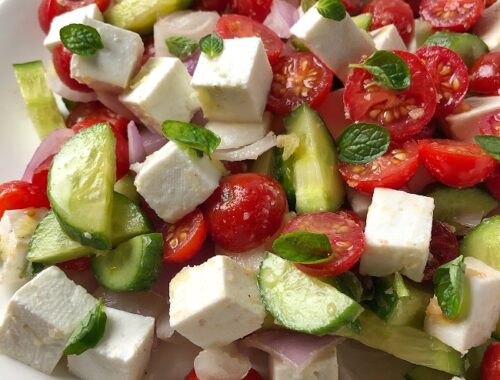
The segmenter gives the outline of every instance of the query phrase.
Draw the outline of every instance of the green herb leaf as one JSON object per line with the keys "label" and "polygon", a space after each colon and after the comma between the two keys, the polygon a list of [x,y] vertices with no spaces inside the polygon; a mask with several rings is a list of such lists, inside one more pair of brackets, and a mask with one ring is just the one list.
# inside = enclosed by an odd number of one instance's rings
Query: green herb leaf
{"label": "green herb leaf", "polygon": [[317,10],[323,17],[331,19],[336,21],[340,21],[344,19],[346,15],[346,11],[344,6],[340,0],[319,0],[317,4]]}
{"label": "green herb leaf", "polygon": [[88,350],[96,346],[104,334],[107,320],[107,316],[104,310],[104,305],[101,298],[96,305],[85,317],[77,328],[73,332],[65,346],[64,351],[64,355],[79,355]]}
{"label": "green herb leaf", "polygon": [[348,271],[332,278],[332,279],[327,282],[331,281],[332,285],[336,287],[340,291],[357,302],[361,302],[363,295],[363,287],[359,279],[354,273]]}
{"label": "green herb leaf", "polygon": [[411,74],[407,63],[396,54],[385,50],[379,50],[366,59],[362,64],[352,64],[348,67],[355,68],[359,68],[364,69],[370,72],[378,83],[383,86],[398,91],[403,90],[409,87],[411,83]]}
{"label": "green herb leaf", "polygon": [[104,48],[100,35],[96,29],[90,26],[82,24],[69,24],[60,29],[60,38],[64,46],[73,53],[82,56],[92,56],[100,49]]}
{"label": "green herb leaf", "polygon": [[218,35],[214,34],[209,34],[201,39],[199,44],[202,52],[206,54],[210,58],[214,58],[218,56],[222,53],[224,47],[224,43],[222,39]]}
{"label": "green herb leaf", "polygon": [[205,153],[210,156],[217,148],[220,144],[221,140],[219,136],[207,129],[194,124],[177,121],[165,121],[162,126],[163,133],[167,139],[171,140],[200,152]]}
{"label": "green herb leaf", "polygon": [[350,322],[349,326],[352,331],[357,335],[358,335],[361,333],[362,327],[361,321],[359,319],[353,320],[355,321]]}
{"label": "green herb leaf", "polygon": [[356,164],[365,164],[385,154],[389,148],[390,142],[390,135],[387,129],[375,124],[361,123],[353,123],[339,136],[338,142],[339,152],[339,159],[347,163]]}
{"label": "green herb leaf", "polygon": [[435,293],[437,297],[438,303],[444,315],[450,319],[456,318],[460,313],[464,298],[465,276],[465,269],[464,258],[462,255],[457,258],[439,267],[435,272],[433,277],[433,281],[435,285]]}
{"label": "green herb leaf", "polygon": [[475,136],[475,140],[487,154],[491,156],[497,160],[500,160],[500,137],[491,135],[483,135],[481,136]]}
{"label": "green herb leaf", "polygon": [[319,234],[303,231],[294,231],[294,232],[283,234],[273,242],[273,251],[279,256],[287,260],[298,263],[311,264],[323,263],[331,260],[333,257],[332,247],[328,238],[325,234]]}
{"label": "green herb leaf", "polygon": [[409,296],[409,292],[402,277],[398,272],[394,276],[378,277],[373,277],[374,295],[373,299],[366,302],[368,306],[381,319],[386,321],[391,318],[397,306],[400,299]]}
{"label": "green herb leaf", "polygon": [[197,42],[190,38],[181,36],[173,36],[175,37],[170,37],[166,39],[166,44],[168,49],[171,54],[181,59],[188,57],[193,54],[198,47]]}

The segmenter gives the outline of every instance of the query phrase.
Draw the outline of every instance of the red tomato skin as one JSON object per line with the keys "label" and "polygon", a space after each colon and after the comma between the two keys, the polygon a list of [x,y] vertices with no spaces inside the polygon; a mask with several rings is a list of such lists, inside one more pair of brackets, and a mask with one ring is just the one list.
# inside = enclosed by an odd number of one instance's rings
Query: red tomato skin
{"label": "red tomato skin", "polygon": [[80,258],[64,262],[57,264],[57,266],[63,270],[68,271],[73,271],[82,272],[89,271],[90,269],[90,261],[89,257],[83,257],[81,258]]}
{"label": "red tomato skin", "polygon": [[460,188],[473,186],[481,182],[492,173],[496,165],[496,160],[488,155],[476,144],[469,143],[452,140],[437,139],[439,140],[419,140],[419,151],[421,161],[432,176],[442,183],[451,187]]}
{"label": "red tomato skin", "polygon": [[435,270],[440,266],[458,257],[459,255],[459,246],[458,239],[447,225],[438,221],[433,221],[431,239],[429,251],[430,252],[426,267],[424,271],[424,280],[428,281],[432,280]]}
{"label": "red tomato skin", "polygon": [[43,32],[46,34],[49,32],[52,20],[56,15],[56,0],[41,0],[38,10],[38,14],[39,24]]}
{"label": "red tomato skin", "polygon": [[483,116],[478,123],[478,128],[481,135],[491,135],[500,137],[500,108],[495,110],[490,113]]}
{"label": "red tomato skin", "polygon": [[484,354],[482,363],[481,368],[481,380],[496,380],[500,379],[500,343],[496,342],[489,345]]}
{"label": "red tomato skin", "polygon": [[76,91],[85,92],[92,92],[93,90],[86,85],[80,83],[71,77],[70,71],[71,61],[73,54],[61,44],[56,46],[53,52],[52,60],[53,62],[54,68],[60,79],[65,85],[72,89]]}
{"label": "red tomato skin", "polygon": [[227,9],[229,4],[229,0],[195,0],[194,3],[194,8],[198,10],[207,11],[216,11],[220,13],[222,13]]}
{"label": "red tomato skin", "polygon": [[[253,369],[250,369],[249,373],[241,380],[263,380],[263,379],[258,372]],[[194,369],[192,369],[189,374],[185,377],[185,380],[199,380]]]}
{"label": "red tomato skin", "polygon": [[361,0],[341,0],[341,1],[349,15],[354,16],[360,13],[362,6],[363,5]]}
{"label": "red tomato skin", "polygon": [[414,30],[414,23],[413,12],[410,6],[402,0],[371,0],[363,9],[364,14],[367,12],[372,13],[372,21],[370,26],[370,30],[375,30],[387,25],[394,24],[398,30],[403,40],[406,44],[410,43]]}
{"label": "red tomato skin", "polygon": [[82,103],[78,104],[70,113],[66,121],[67,127],[72,127],[76,124],[86,120],[87,119],[99,119],[108,122],[115,130],[120,132],[125,137],[127,137],[127,126],[130,120],[117,114],[106,107],[102,103],[95,101],[96,102]]}
{"label": "red tomato skin", "polygon": [[262,23],[270,12],[271,10],[272,0],[231,0],[231,4],[230,7],[232,12],[238,14],[247,16],[258,22]]}
{"label": "red tomato skin", "polygon": [[45,160],[34,170],[31,182],[34,185],[45,191],[47,190],[48,176],[54,155],[51,155]]}
{"label": "red tomato skin", "polygon": [[[420,16],[425,20],[429,22],[435,30],[449,30],[457,32],[465,32],[471,28],[479,19],[485,8],[485,0],[422,0],[420,7]],[[448,11],[448,13],[458,12],[460,14],[455,17],[444,17]]]}
{"label": "red tomato skin", "polygon": [[500,165],[497,165],[494,171],[490,176],[485,179],[485,184],[490,194],[498,200],[500,200]]}
{"label": "red tomato skin", "polygon": [[44,189],[30,183],[22,181],[10,181],[12,182],[7,182],[0,185],[0,218],[2,217],[5,211],[32,208],[50,208],[50,204]]}
{"label": "red tomato skin", "polygon": [[255,248],[277,232],[281,225],[287,206],[285,193],[280,184],[275,180],[263,175],[254,173],[246,173],[227,176],[222,179],[219,187],[203,205],[203,210],[208,226],[209,232],[214,242],[224,249],[233,252],[244,252]]}
{"label": "red tomato skin", "polygon": [[488,53],[480,57],[473,65],[470,70],[470,89],[471,91],[485,95],[500,95],[500,51]]}

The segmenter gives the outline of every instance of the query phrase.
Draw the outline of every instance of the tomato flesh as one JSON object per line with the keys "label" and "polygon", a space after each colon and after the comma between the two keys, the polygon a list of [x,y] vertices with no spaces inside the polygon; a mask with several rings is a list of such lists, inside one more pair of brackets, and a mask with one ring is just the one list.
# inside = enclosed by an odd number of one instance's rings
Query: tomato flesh
{"label": "tomato flesh", "polygon": [[52,60],[53,62],[54,68],[60,79],[65,85],[72,89],[76,91],[85,92],[92,92],[93,90],[84,84],[80,83],[71,77],[70,69],[71,63],[71,59],[73,54],[61,44],[56,46],[53,52]]}
{"label": "tomato flesh", "polygon": [[490,194],[498,200],[500,200],[500,164],[499,164],[491,175],[485,179],[485,184]]}
{"label": "tomato flesh", "polygon": [[275,180],[263,175],[254,173],[246,173],[227,176],[222,179],[219,187],[205,203],[203,209],[208,225],[209,232],[214,242],[224,249],[233,252],[244,252],[255,248],[277,232],[281,225],[286,209],[286,195],[280,184]]}
{"label": "tomato flesh", "polygon": [[387,25],[394,24],[403,40],[406,44],[410,43],[414,30],[414,23],[413,12],[410,6],[402,0],[373,0],[364,7],[363,12],[368,12],[372,14],[372,21],[370,26],[370,30],[375,30]]}
{"label": "tomato flesh", "polygon": [[496,342],[489,345],[484,354],[481,366],[481,380],[496,380],[500,379],[500,343]]}
{"label": "tomato flesh", "polygon": [[270,12],[272,4],[272,0],[231,0],[231,12],[242,15],[247,16],[258,22],[262,23]]}
{"label": "tomato flesh", "polygon": [[229,4],[229,0],[195,0],[194,3],[194,8],[199,10],[206,11],[216,11],[220,13],[223,13],[227,8]]}
{"label": "tomato flesh", "polygon": [[56,265],[63,270],[68,271],[75,271],[80,272],[89,271],[90,269],[90,261],[89,257],[83,257],[81,258],[80,258],[64,262],[63,262]]}
{"label": "tomato flesh", "polygon": [[481,135],[491,135],[500,137],[500,108],[482,117],[478,123],[478,127]]}
{"label": "tomato flesh", "polygon": [[449,30],[459,32],[464,32],[470,29],[479,19],[485,8],[485,0],[422,0],[420,7],[420,16],[425,20],[429,22],[435,30]]}
{"label": "tomato flesh", "polygon": [[459,255],[459,245],[458,240],[449,227],[445,224],[438,221],[434,221],[432,227],[432,232],[430,246],[429,250],[430,252],[424,273],[424,280],[428,281],[432,280],[435,270],[440,266],[458,257]]}
{"label": "tomato flesh", "polygon": [[51,208],[46,194],[46,190],[30,183],[22,181],[10,181],[12,182],[7,182],[0,185],[0,219],[6,210],[14,210],[30,208]]}
{"label": "tomato flesh", "polygon": [[52,162],[54,155],[51,155],[44,160],[34,171],[31,181],[32,184],[46,191],[47,187],[49,173]]}
{"label": "tomato flesh", "polygon": [[486,95],[500,95],[500,52],[490,52],[480,57],[472,66],[470,72],[471,75],[470,80],[470,90],[474,92]]}

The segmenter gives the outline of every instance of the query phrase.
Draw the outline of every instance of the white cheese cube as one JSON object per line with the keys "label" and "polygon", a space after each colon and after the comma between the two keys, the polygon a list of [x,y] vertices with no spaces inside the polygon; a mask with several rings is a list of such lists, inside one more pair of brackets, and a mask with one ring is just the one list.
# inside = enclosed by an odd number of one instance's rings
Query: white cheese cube
{"label": "white cheese cube", "polygon": [[466,317],[456,320],[446,319],[441,310],[435,296],[431,301],[426,311],[426,317],[424,327],[425,331],[461,353],[466,353],[470,348],[478,346],[486,342],[490,337],[495,328],[500,315],[500,271],[496,270],[479,260],[472,257],[465,257],[466,268],[465,272],[466,284],[469,288],[468,303],[469,307]]}
{"label": "white cheese cube", "polygon": [[220,163],[210,160],[206,155],[198,158],[196,152],[180,147],[175,142],[169,142],[159,150],[147,157],[146,161],[142,164],[134,182],[138,192],[142,195],[151,208],[164,220],[169,223],[174,223],[192,211],[209,197],[218,186],[221,175]]}
{"label": "white cheese cube", "polygon": [[65,26],[72,24],[80,24],[84,22],[85,18],[96,19],[94,20],[103,21],[103,16],[98,6],[94,4],[91,4],[84,7],[78,8],[74,10],[55,17],[51,23],[49,32],[44,40],[44,46],[51,51],[61,42],[60,37],[60,30]]}
{"label": "white cheese cube", "polygon": [[198,93],[198,97],[205,117],[210,120],[245,123],[254,123],[261,122],[273,76],[271,67],[266,55],[263,44],[260,38],[244,38],[224,40],[224,48],[222,54],[217,57],[210,58],[202,52],[192,80],[192,85]]}
{"label": "white cheese cube", "polygon": [[50,374],[61,358],[66,343],[71,334],[81,321],[98,301],[82,288],[66,277],[63,271],[56,266],[52,266],[38,274],[35,278],[19,289],[10,300],[4,320],[0,330],[0,351],[5,354],[38,370]]}
{"label": "white cheese cube", "polygon": [[374,43],[377,50],[407,50],[406,46],[399,33],[396,27],[392,24],[390,24],[378,29],[374,30],[369,33],[372,38]]}
{"label": "white cheese cube", "polygon": [[500,2],[496,1],[496,2],[486,9],[484,11],[481,16],[479,20],[474,26],[471,33],[476,35],[483,40],[491,51],[500,51]]}
{"label": "white cheese cube", "polygon": [[365,233],[366,249],[360,260],[360,273],[373,276],[385,276],[399,271],[404,275],[413,280],[418,282],[422,281],[429,253],[434,205],[434,201],[432,198],[389,189],[377,188],[374,192],[372,202],[368,210]]}
{"label": "white cheese cube", "polygon": [[113,26],[87,17],[83,23],[96,29],[100,34],[104,47],[91,56],[81,56],[74,54],[71,60],[71,77],[97,91],[104,91],[116,93],[122,92],[127,86],[130,80],[135,73],[144,51],[144,45],[140,36],[136,33]]}
{"label": "white cheese cube", "polygon": [[195,11],[191,11],[185,10],[172,13],[158,20],[154,26],[154,34],[155,54],[157,57],[166,56],[175,56],[170,53],[166,44],[166,40],[171,37],[186,37],[192,39],[198,43],[201,38],[213,32],[220,17],[217,12]]}
{"label": "white cheese cube", "polygon": [[68,355],[68,367],[70,372],[83,380],[138,380],[142,378],[148,365],[154,336],[154,318],[134,314],[111,308],[106,308],[107,322],[104,335],[95,348],[88,350],[80,355]]}
{"label": "white cheese cube", "polygon": [[135,78],[131,81],[129,89],[120,97],[121,102],[129,108],[150,130],[161,134],[161,124],[167,120],[173,120],[189,122],[199,107],[196,95],[190,84],[191,78],[185,67],[179,59],[169,57],[151,58],[143,67]]}
{"label": "white cheese cube", "polygon": [[372,196],[369,194],[362,193],[348,187],[347,190],[347,198],[350,205],[353,211],[359,216],[363,219],[366,219],[369,208],[372,202]]}
{"label": "white cheese cube", "polygon": [[178,273],[170,283],[170,322],[172,327],[195,344],[204,348],[224,346],[260,328],[265,318],[265,311],[260,299],[257,283],[255,275],[247,271],[233,260],[225,256],[216,256],[201,265],[194,267],[186,267]]}
{"label": "white cheese cube", "polygon": [[358,28],[354,23],[348,14],[342,21],[337,21],[323,17],[317,10],[316,7],[312,7],[298,21],[291,29],[292,34],[304,42],[306,46],[326,64],[335,74],[341,81],[345,82],[349,73],[349,64],[354,63],[358,63],[364,55],[371,55],[376,49],[371,37],[364,31]]}

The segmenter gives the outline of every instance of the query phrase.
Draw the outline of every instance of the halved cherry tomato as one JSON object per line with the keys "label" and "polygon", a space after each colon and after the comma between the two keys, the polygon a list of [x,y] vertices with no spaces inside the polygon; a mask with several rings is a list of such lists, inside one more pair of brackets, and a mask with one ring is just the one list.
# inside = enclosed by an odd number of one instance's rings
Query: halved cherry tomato
{"label": "halved cherry tomato", "polygon": [[143,38],[144,47],[144,51],[143,56],[142,55],[140,66],[144,65],[149,59],[155,57],[155,53],[154,38],[153,36],[148,36]]}
{"label": "halved cherry tomato", "polygon": [[405,43],[408,44],[411,40],[414,30],[414,23],[413,12],[410,6],[402,0],[373,0],[363,8],[363,12],[368,12],[372,14],[372,21],[370,26],[370,30],[374,30],[390,24],[394,24]]}
{"label": "halved cherry tomato", "polygon": [[436,115],[441,116],[445,116],[451,112],[461,103],[467,92],[469,84],[468,69],[461,57],[453,51],[441,46],[426,46],[416,50],[416,55],[423,60],[427,69],[434,79],[434,83],[437,91],[438,101],[436,109]]}
{"label": "halved cherry tomato", "polygon": [[100,119],[106,121],[112,126],[114,130],[119,131],[125,138],[127,135],[127,126],[130,120],[117,114],[106,107],[102,103],[95,101],[97,102],[80,103],[71,111],[65,123],[70,127],[87,119]]}
{"label": "halved cherry tomato", "polygon": [[359,191],[366,193],[373,193],[375,188],[380,187],[398,189],[404,186],[415,174],[418,168],[418,147],[415,141],[410,140],[402,144],[393,144],[386,154],[366,164],[350,164],[341,162],[339,166],[339,170],[344,179],[349,186]]}
{"label": "halved cherry tomato", "polygon": [[215,31],[221,38],[226,39],[250,37],[260,37],[263,43],[270,63],[272,64],[278,60],[284,47],[284,44],[275,32],[264,25],[257,22],[246,16],[230,14],[221,16],[216,25]]}
{"label": "halved cherry tomato", "polygon": [[274,113],[281,115],[285,115],[301,104],[306,103],[315,108],[319,107],[328,95],[333,83],[333,72],[316,57],[312,53],[298,52],[288,56],[282,56],[277,63],[273,65],[273,79],[267,102],[267,108]]}
{"label": "halved cherry tomato", "polygon": [[482,56],[477,60],[475,62],[471,68],[470,87],[471,91],[486,95],[500,95],[500,51],[488,53]]}
{"label": "halved cherry tomato", "polygon": [[34,171],[31,181],[32,184],[46,191],[47,187],[49,170],[51,166],[54,155],[51,155],[44,160]]}
{"label": "halved cherry tomato", "polygon": [[485,8],[485,0],[422,0],[420,7],[420,16],[431,24],[433,29],[440,30],[444,29],[459,32],[464,32],[470,29],[479,19]]}
{"label": "halved cherry tomato", "polygon": [[491,135],[500,137],[500,108],[488,114],[483,116],[478,123],[478,128],[482,136],[483,135]]}
{"label": "halved cherry tomato", "polygon": [[[242,380],[263,380],[263,379],[258,372],[253,369],[250,369],[250,371],[248,373]],[[199,380],[199,379],[196,374],[194,369],[192,369],[190,373],[185,377],[185,380]]]}
{"label": "halved cherry tomato", "polygon": [[393,139],[398,140],[404,140],[419,133],[432,118],[435,112],[437,101],[436,91],[432,77],[427,70],[420,59],[414,54],[404,51],[393,51],[408,64],[411,74],[411,85],[404,91],[395,91],[378,85],[368,71],[358,68],[354,69],[349,76],[345,86],[344,101],[346,112],[351,120],[380,123],[389,130]]}
{"label": "halved cherry tomato", "polygon": [[431,120],[418,134],[414,136],[414,139],[419,140],[419,139],[432,138],[434,134],[438,127],[438,122],[434,120]]}
{"label": "halved cherry tomato", "polygon": [[245,173],[228,176],[222,179],[219,187],[205,203],[203,209],[209,228],[209,233],[216,244],[229,251],[236,252],[244,252],[257,247],[279,230],[286,210],[286,195],[280,184],[275,180],[263,175],[254,173]]}
{"label": "halved cherry tomato", "polygon": [[481,380],[496,380],[500,379],[500,343],[496,342],[489,345],[484,354],[481,366]]}
{"label": "halved cherry tomato", "polygon": [[90,261],[89,257],[84,257],[80,258],[64,262],[57,264],[57,266],[63,270],[71,271],[75,271],[82,272],[90,270]]}
{"label": "halved cherry tomato", "polygon": [[65,85],[72,89],[76,91],[85,92],[92,92],[93,90],[86,85],[80,83],[71,77],[70,70],[71,63],[71,59],[73,54],[61,44],[56,46],[53,52],[52,60],[53,62],[54,68],[60,79]]}
{"label": "halved cherry tomato", "polygon": [[22,181],[10,181],[12,182],[7,182],[0,185],[0,218],[2,217],[5,211],[30,208],[50,208],[50,205],[44,189],[30,183]]}
{"label": "halved cherry tomato", "polygon": [[485,184],[490,194],[498,200],[500,200],[500,164],[498,164],[496,168],[492,174],[488,177],[485,180]]}
{"label": "halved cherry tomato", "polygon": [[199,10],[206,11],[216,11],[220,13],[223,13],[228,7],[229,1],[231,0],[195,0],[193,6],[194,4],[194,8]]}
{"label": "halved cherry tomato", "polygon": [[258,22],[262,23],[270,12],[272,4],[272,0],[231,0],[231,11],[234,13],[247,16]]}
{"label": "halved cherry tomato", "polygon": [[175,263],[181,263],[190,259],[199,252],[202,247],[207,235],[207,226],[202,212],[198,209],[187,215],[178,222],[174,224],[167,224],[164,228],[162,232],[164,240],[164,251],[163,258],[164,262]]}
{"label": "halved cherry tomato", "polygon": [[419,151],[421,161],[432,176],[447,186],[460,188],[473,186],[481,182],[492,173],[496,165],[496,160],[484,152],[479,145],[460,141],[440,139],[432,140],[419,140]]}
{"label": "halved cherry tomato", "polygon": [[282,232],[287,233],[298,231],[303,231],[326,234],[330,241],[334,253],[334,257],[331,261],[320,264],[296,265],[299,269],[310,275],[319,277],[336,276],[352,268],[358,261],[365,249],[365,241],[363,227],[359,219],[346,212],[340,212],[336,213],[328,212],[322,212],[318,213],[303,214],[291,220]]}
{"label": "halved cherry tomato", "polygon": [[424,281],[432,280],[435,270],[440,266],[458,257],[459,255],[459,245],[457,237],[453,233],[451,229],[445,224],[438,221],[433,221],[432,230],[432,235],[429,250],[430,252],[424,273]]}

